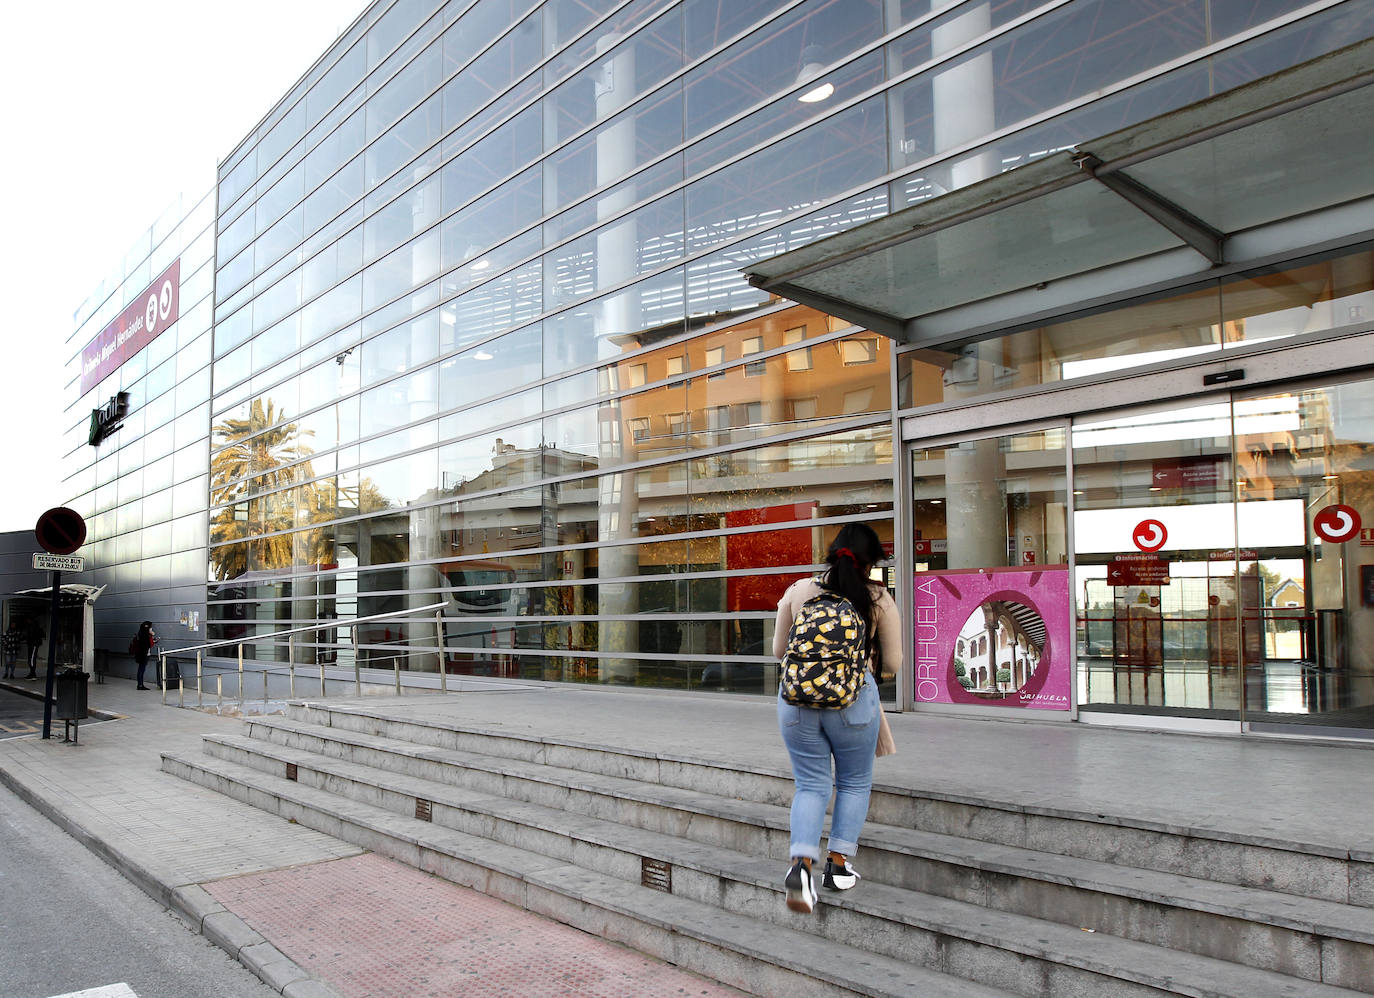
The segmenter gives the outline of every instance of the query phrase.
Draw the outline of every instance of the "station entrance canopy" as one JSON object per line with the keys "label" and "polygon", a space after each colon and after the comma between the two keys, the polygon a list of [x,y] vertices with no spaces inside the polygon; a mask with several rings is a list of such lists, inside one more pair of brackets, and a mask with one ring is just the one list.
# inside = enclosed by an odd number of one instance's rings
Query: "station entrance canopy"
{"label": "station entrance canopy", "polygon": [[744,268],[751,284],[906,343],[928,346],[1138,293],[1171,287],[1357,241],[1374,234],[1374,53],[1372,39],[1279,73]]}

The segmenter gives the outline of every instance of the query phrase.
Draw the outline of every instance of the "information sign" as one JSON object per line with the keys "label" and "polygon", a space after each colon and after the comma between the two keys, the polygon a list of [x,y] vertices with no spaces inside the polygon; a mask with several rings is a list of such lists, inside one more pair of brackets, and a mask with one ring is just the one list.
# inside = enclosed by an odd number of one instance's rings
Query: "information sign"
{"label": "information sign", "polygon": [[33,569],[40,570],[67,572],[79,572],[84,571],[84,559],[80,556],[33,553]]}
{"label": "information sign", "polygon": [[1170,563],[1152,554],[1122,554],[1115,557],[1108,567],[1108,583],[1114,587],[1137,586],[1161,586],[1171,584]]}

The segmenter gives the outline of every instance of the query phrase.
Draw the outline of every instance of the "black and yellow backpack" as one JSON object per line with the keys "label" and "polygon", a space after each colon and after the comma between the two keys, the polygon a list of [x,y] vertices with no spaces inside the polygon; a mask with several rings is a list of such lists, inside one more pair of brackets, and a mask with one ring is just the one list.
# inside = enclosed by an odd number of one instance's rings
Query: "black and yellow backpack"
{"label": "black and yellow backpack", "polygon": [[803,603],[796,614],[782,659],[781,691],[784,700],[791,704],[821,708],[844,708],[855,700],[865,681],[868,639],[866,622],[851,602],[841,594],[824,589]]}

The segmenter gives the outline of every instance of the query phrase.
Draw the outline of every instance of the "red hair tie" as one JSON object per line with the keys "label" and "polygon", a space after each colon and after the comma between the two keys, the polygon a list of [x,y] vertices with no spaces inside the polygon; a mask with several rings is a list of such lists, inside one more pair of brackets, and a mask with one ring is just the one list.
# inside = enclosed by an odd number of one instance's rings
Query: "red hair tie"
{"label": "red hair tie", "polygon": [[849,557],[849,559],[857,561],[852,551],[846,547],[841,547],[836,550],[835,554],[837,558]]}

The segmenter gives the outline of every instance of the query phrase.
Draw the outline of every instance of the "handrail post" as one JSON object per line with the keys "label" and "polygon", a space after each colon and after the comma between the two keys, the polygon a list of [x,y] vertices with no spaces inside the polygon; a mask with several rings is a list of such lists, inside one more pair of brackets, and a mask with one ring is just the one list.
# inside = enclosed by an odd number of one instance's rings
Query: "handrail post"
{"label": "handrail post", "polygon": [[288,638],[289,685],[289,695],[291,699],[295,699],[296,694],[295,687],[295,665],[294,644],[295,636],[291,634]]}
{"label": "handrail post", "polygon": [[436,613],[437,640],[439,652],[438,659],[441,692],[446,694],[448,690],[446,674],[446,658],[445,635],[442,609]]}
{"label": "handrail post", "polygon": [[181,676],[179,668],[178,683],[178,708],[184,708],[185,692],[185,683],[184,678]]}
{"label": "handrail post", "polygon": [[362,695],[360,653],[358,645],[358,627],[356,623],[351,627],[352,642],[354,648],[355,670],[355,695],[361,697]]}
{"label": "handrail post", "polygon": [[237,647],[238,651],[238,679],[237,696],[241,713],[246,706],[246,699],[244,685],[244,663],[243,646],[241,642]]}
{"label": "handrail post", "polygon": [[216,675],[217,695],[217,711],[222,712],[222,703],[223,699],[222,686],[222,672]]}
{"label": "handrail post", "polygon": [[198,708],[203,706],[202,670],[203,666],[203,650],[197,650],[196,675],[197,703]]}
{"label": "handrail post", "polygon": [[161,688],[162,702],[165,707],[167,703],[166,660],[165,653],[160,652],[158,656],[158,672],[159,684]]}
{"label": "handrail post", "polygon": [[266,715],[268,710],[269,698],[268,680],[269,676],[269,669],[264,667],[262,671],[263,681],[263,714]]}
{"label": "handrail post", "polygon": [[397,696],[401,696],[401,680],[399,664],[399,654],[393,657],[393,664],[395,691]]}

